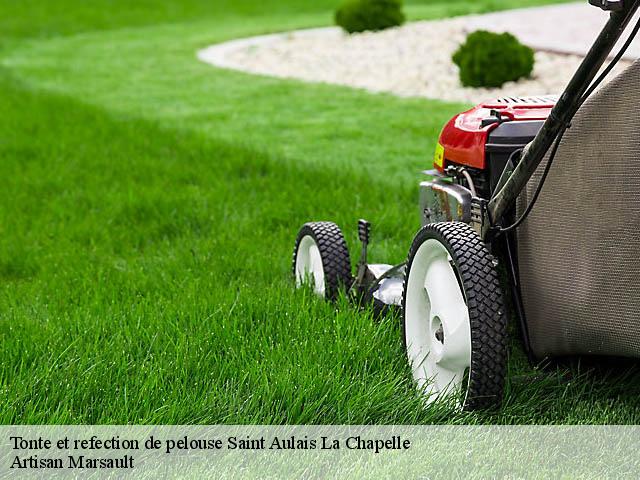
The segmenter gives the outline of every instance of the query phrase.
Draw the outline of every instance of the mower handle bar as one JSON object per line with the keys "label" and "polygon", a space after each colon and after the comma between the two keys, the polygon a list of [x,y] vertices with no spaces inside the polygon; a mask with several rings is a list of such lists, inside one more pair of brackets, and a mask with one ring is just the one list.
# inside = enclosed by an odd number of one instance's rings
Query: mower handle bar
{"label": "mower handle bar", "polygon": [[640,0],[625,0],[622,9],[611,12],[610,18],[599,35],[533,141],[523,149],[519,163],[503,186],[491,199],[485,209],[482,228],[482,235],[485,240],[491,233],[495,224],[499,222],[511,208],[562,130],[566,128],[579,108],[583,97],[636,12],[640,6]]}

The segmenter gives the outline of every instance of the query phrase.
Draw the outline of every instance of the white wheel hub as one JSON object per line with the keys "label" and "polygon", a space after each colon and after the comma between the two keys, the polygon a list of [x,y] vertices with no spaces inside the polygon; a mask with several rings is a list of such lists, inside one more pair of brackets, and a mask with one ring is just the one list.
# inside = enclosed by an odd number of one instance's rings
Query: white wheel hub
{"label": "white wheel hub", "polygon": [[428,239],[421,245],[415,255],[407,278],[405,308],[405,331],[408,359],[411,366],[414,380],[429,402],[442,398],[461,394],[465,376],[471,364],[471,335],[468,309],[452,263],[450,254],[443,244],[434,239]]}
{"label": "white wheel hub", "polygon": [[325,278],[322,260],[319,248],[315,240],[310,235],[305,235],[299,243],[296,258],[295,272],[297,288],[303,285],[312,285],[316,294],[322,297],[325,297]]}

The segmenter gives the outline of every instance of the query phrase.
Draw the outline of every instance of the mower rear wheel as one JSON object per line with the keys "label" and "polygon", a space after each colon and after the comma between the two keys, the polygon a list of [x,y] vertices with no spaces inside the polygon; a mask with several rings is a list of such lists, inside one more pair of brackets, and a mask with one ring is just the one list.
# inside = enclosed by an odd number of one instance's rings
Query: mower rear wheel
{"label": "mower rear wheel", "polygon": [[316,294],[321,297],[330,300],[335,300],[338,296],[341,288],[349,288],[352,282],[351,263],[349,252],[343,233],[336,224],[329,222],[312,222],[304,225],[299,232],[295,244],[293,260],[293,274],[298,288],[302,286],[311,284]]}
{"label": "mower rear wheel", "polygon": [[448,222],[428,225],[417,234],[410,251],[403,295],[403,333],[405,348],[415,382],[428,403],[438,399],[454,399],[458,407],[468,410],[484,409],[497,406],[502,402],[507,358],[507,329],[501,290],[492,257],[476,232],[464,223]]}

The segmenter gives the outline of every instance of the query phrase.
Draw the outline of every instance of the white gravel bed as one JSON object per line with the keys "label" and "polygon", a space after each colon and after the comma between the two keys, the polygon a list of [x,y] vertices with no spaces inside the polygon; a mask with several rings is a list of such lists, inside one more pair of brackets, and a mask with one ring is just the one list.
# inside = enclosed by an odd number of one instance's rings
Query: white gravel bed
{"label": "white gravel bed", "polygon": [[[419,97],[475,103],[496,97],[556,94],[561,92],[581,61],[581,56],[537,51],[536,64],[532,78],[505,84],[501,89],[482,89],[464,88],[460,83],[457,68],[451,60],[452,55],[468,34],[468,24],[475,16],[436,21],[415,22],[381,32],[346,35],[336,28],[314,29],[240,40],[212,46],[197,53],[200,59],[219,67],[235,69],[256,74],[349,86],[373,92],[386,92],[405,97]],[[630,62],[624,62],[618,69],[626,67]]]}

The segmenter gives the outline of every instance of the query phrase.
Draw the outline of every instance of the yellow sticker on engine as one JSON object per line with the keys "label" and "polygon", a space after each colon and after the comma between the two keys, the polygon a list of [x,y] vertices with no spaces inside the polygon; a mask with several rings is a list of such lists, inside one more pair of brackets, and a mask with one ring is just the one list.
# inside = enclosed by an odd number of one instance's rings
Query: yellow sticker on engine
{"label": "yellow sticker on engine", "polygon": [[435,155],[434,160],[434,166],[441,168],[445,167],[444,166],[444,152],[445,150],[443,146],[439,143],[438,143],[436,147]]}

